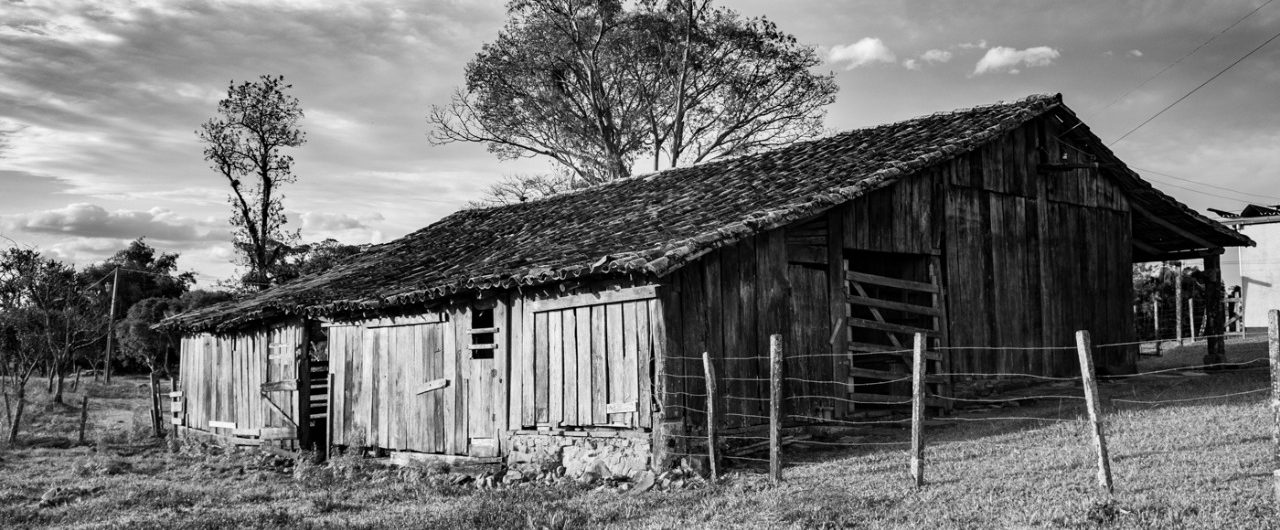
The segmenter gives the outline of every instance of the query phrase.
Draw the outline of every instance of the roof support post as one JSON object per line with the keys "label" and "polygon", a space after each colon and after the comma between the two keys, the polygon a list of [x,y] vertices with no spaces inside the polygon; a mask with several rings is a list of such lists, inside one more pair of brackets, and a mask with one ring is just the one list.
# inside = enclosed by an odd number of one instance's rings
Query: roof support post
{"label": "roof support post", "polygon": [[1225,362],[1225,341],[1224,337],[1225,319],[1223,299],[1225,294],[1221,275],[1220,254],[1213,254],[1204,257],[1204,268],[1207,278],[1206,292],[1205,296],[1206,328],[1204,334],[1207,339],[1207,353],[1203,361],[1205,365]]}

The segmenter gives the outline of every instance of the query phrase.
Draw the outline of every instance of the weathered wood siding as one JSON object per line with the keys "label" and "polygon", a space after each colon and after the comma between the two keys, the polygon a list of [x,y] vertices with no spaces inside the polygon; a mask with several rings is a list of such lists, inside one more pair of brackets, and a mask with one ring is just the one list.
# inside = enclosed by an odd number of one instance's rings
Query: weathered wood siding
{"label": "weathered wood siding", "polygon": [[522,347],[512,355],[510,417],[513,428],[610,426],[647,428],[651,426],[652,392],[652,363],[660,317],[654,286],[644,286],[616,290],[603,289],[597,292],[522,302],[523,324],[520,334]]}
{"label": "weathered wood siding", "polygon": [[430,380],[447,379],[445,366],[448,361],[446,334],[453,332],[448,322],[437,322],[390,326],[338,325],[329,327],[330,369],[334,375],[335,393],[332,408],[333,442],[338,445],[354,445],[433,453],[448,453],[457,431],[446,427],[446,412],[456,392],[457,382],[452,380],[445,388],[418,394],[419,387]]}
{"label": "weathered wood siding", "polygon": [[[829,367],[833,361],[825,346],[819,351],[794,346],[797,335],[806,343],[823,342],[830,331],[826,309],[817,307],[828,300],[824,292],[804,293],[815,298],[805,302],[812,325],[795,323],[808,321],[797,318],[793,301],[803,296],[792,297],[793,267],[787,260],[789,243],[808,244],[807,237],[826,237],[803,233],[791,242],[785,230],[773,230],[711,253],[668,277],[659,292],[665,330],[665,419],[684,419],[685,424],[696,427],[705,424],[705,382],[701,354],[708,351],[716,368],[717,384],[723,397],[717,407],[723,424],[735,427],[767,423],[769,335],[781,333],[788,348],[788,375],[807,374],[810,361]],[[818,265],[797,265],[805,272],[794,275],[808,278]],[[817,254],[806,254],[813,261]]]}
{"label": "weathered wood siding", "polygon": [[[980,149],[940,168],[947,182],[945,256],[952,346],[1031,347],[1072,346],[1075,330],[1090,329],[1096,344],[1132,341],[1131,286],[1131,233],[1127,199],[1115,185],[1091,169],[1049,173],[1038,168],[1042,146],[1045,160],[1057,163],[1083,163],[1077,150],[1062,145],[1056,138],[1056,123],[1048,117],[1029,124]],[[953,351],[952,369],[963,372],[995,372],[1058,375],[1079,371],[1072,351],[1026,351],[987,349]],[[1132,368],[1137,352],[1131,348],[1113,348],[1097,352],[1100,370],[1119,371]]]}
{"label": "weathered wood siding", "polygon": [[[185,416],[183,426],[222,435],[231,435],[232,431],[293,426],[279,411],[269,405],[262,391],[262,385],[267,382],[297,379],[295,359],[301,350],[302,325],[290,324],[265,330],[228,334],[203,333],[185,337],[180,344],[179,388],[183,393]],[[275,391],[267,393],[269,399],[294,419],[298,418],[297,391]],[[211,422],[234,424],[235,428],[209,426]]]}

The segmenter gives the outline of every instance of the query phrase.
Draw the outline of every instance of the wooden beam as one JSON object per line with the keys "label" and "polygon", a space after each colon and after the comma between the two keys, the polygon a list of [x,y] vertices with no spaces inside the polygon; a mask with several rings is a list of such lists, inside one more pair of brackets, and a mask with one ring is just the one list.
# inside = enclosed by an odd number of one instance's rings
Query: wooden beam
{"label": "wooden beam", "polygon": [[297,424],[289,414],[278,405],[271,400],[267,392],[263,391],[261,394],[266,404],[278,412],[283,418],[287,422],[297,428]]}
{"label": "wooden beam", "polygon": [[900,279],[853,271],[847,271],[847,277],[851,280],[878,285],[922,292],[935,293],[939,290],[937,286],[930,283],[920,282]]}
{"label": "wooden beam", "polygon": [[261,386],[261,392],[289,391],[297,391],[298,387],[298,384],[296,380],[285,380],[283,381],[276,381],[264,383]]}
{"label": "wooden beam", "polygon": [[1194,259],[1202,259],[1209,256],[1217,256],[1224,253],[1225,249],[1219,247],[1217,248],[1199,249],[1167,252],[1157,251],[1153,254],[1143,257],[1148,259],[1140,260],[1133,260],[1136,262],[1176,261]]}
{"label": "wooden beam", "polygon": [[449,385],[449,379],[436,379],[420,384],[415,391],[416,396],[432,391],[445,388]]}
{"label": "wooden beam", "polygon": [[526,311],[531,313],[594,305],[651,299],[656,297],[656,284],[615,290],[603,290],[596,292],[586,293],[530,302],[526,303]]}
{"label": "wooden beam", "polygon": [[630,402],[614,403],[610,403],[606,404],[606,414],[615,414],[636,412],[638,409],[637,401],[628,401]]}
{"label": "wooden beam", "polygon": [[1130,201],[1130,205],[1133,210],[1144,216],[1152,222],[1172,232],[1205,248],[1217,248],[1218,246],[1160,217],[1153,214],[1147,210],[1136,201]]}
{"label": "wooden beam", "polygon": [[941,312],[937,308],[874,298],[854,295],[848,297],[849,303],[860,305],[915,313],[933,316],[940,316]]}
{"label": "wooden beam", "polygon": [[1205,287],[1205,308],[1207,320],[1204,334],[1207,339],[1207,351],[1204,360],[1204,364],[1213,364],[1225,362],[1225,307],[1222,299],[1224,295],[1221,274],[1220,256],[1215,255],[1204,257],[1204,270],[1207,280]]}
{"label": "wooden beam", "polygon": [[849,325],[864,328],[908,334],[923,333],[932,337],[938,337],[939,333],[935,330],[920,328],[898,324],[855,318],[848,318]]}

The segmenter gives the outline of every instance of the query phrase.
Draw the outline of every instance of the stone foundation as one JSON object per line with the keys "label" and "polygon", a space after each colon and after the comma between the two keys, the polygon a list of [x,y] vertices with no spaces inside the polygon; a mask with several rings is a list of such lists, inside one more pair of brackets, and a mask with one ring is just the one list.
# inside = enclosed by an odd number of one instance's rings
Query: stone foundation
{"label": "stone foundation", "polygon": [[511,436],[511,447],[507,457],[508,466],[523,473],[551,471],[563,466],[565,475],[577,478],[590,470],[603,479],[613,476],[633,476],[650,468],[652,451],[650,433],[638,431],[593,430],[589,431],[518,431]]}

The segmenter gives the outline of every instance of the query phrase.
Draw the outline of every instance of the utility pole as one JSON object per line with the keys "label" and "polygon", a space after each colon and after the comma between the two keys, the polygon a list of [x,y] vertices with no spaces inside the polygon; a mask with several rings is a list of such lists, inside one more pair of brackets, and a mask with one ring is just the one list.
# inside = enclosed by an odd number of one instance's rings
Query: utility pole
{"label": "utility pole", "polygon": [[105,373],[105,382],[110,384],[111,370],[110,366],[114,323],[114,318],[116,303],[116,297],[118,284],[119,268],[118,266],[114,272],[110,303],[106,350],[105,353],[105,363],[104,367]]}

